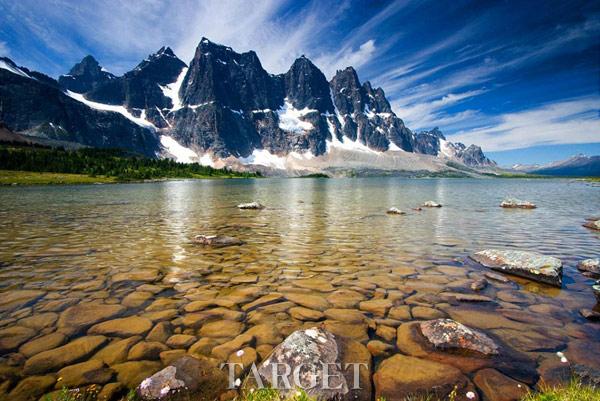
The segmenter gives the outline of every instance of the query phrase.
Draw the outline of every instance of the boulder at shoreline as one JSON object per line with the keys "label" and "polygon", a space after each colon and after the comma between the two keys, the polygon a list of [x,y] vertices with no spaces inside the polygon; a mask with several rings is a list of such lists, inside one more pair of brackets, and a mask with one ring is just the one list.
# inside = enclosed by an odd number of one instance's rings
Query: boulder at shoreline
{"label": "boulder at shoreline", "polygon": [[533,252],[514,250],[507,250],[487,249],[469,256],[475,261],[488,268],[505,273],[515,275],[558,287],[562,287],[562,263],[559,259]]}

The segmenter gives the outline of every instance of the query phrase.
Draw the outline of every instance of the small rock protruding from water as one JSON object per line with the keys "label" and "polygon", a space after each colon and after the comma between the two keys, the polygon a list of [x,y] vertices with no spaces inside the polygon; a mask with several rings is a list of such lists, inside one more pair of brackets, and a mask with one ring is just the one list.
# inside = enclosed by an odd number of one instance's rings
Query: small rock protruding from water
{"label": "small rock protruding from water", "polygon": [[593,292],[598,302],[600,303],[600,280],[598,280],[592,287]]}
{"label": "small rock protruding from water", "polygon": [[[370,380],[371,368],[371,354],[365,346],[356,341],[346,338],[338,337],[322,327],[313,327],[302,330],[298,330],[289,335],[283,342],[273,349],[272,353],[258,366],[258,373],[264,385],[273,386],[277,383],[272,383],[274,370],[283,365],[287,367],[287,373],[281,376],[284,382],[290,383],[292,388],[279,389],[282,397],[289,397],[294,395],[297,387],[311,388],[307,391],[310,396],[320,400],[365,401],[372,399]],[[255,385],[250,374],[241,388],[246,392]],[[355,382],[355,372],[353,368],[348,369],[348,364],[364,364],[357,370],[359,383]],[[292,372],[301,367],[303,372],[312,372],[308,375],[293,376]],[[328,383],[324,381],[325,375],[329,376]],[[362,388],[356,389],[356,383]]]}
{"label": "small rock protruding from water", "polygon": [[580,315],[588,320],[593,321],[600,321],[600,313],[590,309],[580,309],[579,314],[580,312]]}
{"label": "small rock protruding from water", "polygon": [[265,208],[266,207],[259,202],[253,201],[255,202],[246,203],[242,203],[237,205],[238,208],[244,210],[260,210]]}
{"label": "small rock protruding from water", "polygon": [[243,241],[233,237],[221,235],[209,235],[211,236],[203,235],[198,235],[193,238],[193,243],[204,246],[221,247],[242,245],[245,243]]}
{"label": "small rock protruding from water", "polygon": [[433,201],[427,201],[421,206],[431,208],[438,208],[442,207],[442,205]]}
{"label": "small rock protruding from water", "polygon": [[179,400],[196,399],[205,400],[218,399],[220,395],[226,391],[228,386],[228,378],[225,370],[220,370],[213,361],[207,358],[201,358],[189,356],[183,356],[170,365],[151,376],[143,380],[136,390],[140,399],[145,401],[170,400]]}
{"label": "small rock protruding from water", "polygon": [[386,213],[392,215],[403,215],[407,214],[403,211],[395,207],[392,207],[388,209]]}
{"label": "small rock protruding from water", "polygon": [[600,275],[600,261],[599,257],[594,259],[587,259],[579,262],[577,266],[578,270],[579,270],[585,273],[588,273],[595,276]]}
{"label": "small rock protruding from water", "polygon": [[586,219],[586,223],[583,224],[584,227],[599,231],[600,231],[600,218],[596,217]]}
{"label": "small rock protruding from water", "polygon": [[513,198],[508,198],[510,199],[506,199],[501,202],[500,207],[505,208],[509,208],[530,209],[534,209],[538,207],[534,204],[534,203]]}
{"label": "small rock protruding from water", "polygon": [[562,263],[559,259],[533,252],[514,250],[508,250],[486,249],[470,256],[471,258],[485,267],[508,274],[523,277],[535,281],[558,287],[562,287]]}

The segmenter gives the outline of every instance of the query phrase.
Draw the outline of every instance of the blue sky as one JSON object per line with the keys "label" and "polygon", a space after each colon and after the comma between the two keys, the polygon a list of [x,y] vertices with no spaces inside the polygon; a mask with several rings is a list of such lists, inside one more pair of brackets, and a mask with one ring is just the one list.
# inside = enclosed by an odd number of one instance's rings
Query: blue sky
{"label": "blue sky", "polygon": [[55,77],[67,71],[86,54],[92,54],[111,72],[121,74],[164,45],[171,46],[180,58],[188,63],[202,35],[240,51],[255,49],[268,72],[277,73],[286,71],[296,57],[306,54],[330,77],[336,70],[353,64],[362,79],[383,87],[396,113],[415,131],[439,126],[451,140],[477,144],[501,164],[544,162],[567,157],[575,153],[600,154],[600,1],[461,1],[443,2],[432,0],[410,1],[321,1],[304,2],[289,0],[236,1],[232,0],[181,0],[174,2],[155,0],[122,1],[111,0],[81,1],[59,0],[0,0],[0,55],[7,55],[20,64]]}

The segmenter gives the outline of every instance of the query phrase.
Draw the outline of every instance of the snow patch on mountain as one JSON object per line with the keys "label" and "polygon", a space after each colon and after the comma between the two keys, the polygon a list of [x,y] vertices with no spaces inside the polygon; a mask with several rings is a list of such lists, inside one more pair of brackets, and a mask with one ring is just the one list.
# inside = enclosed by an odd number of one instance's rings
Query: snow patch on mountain
{"label": "snow patch on mountain", "polygon": [[145,109],[141,114],[139,118],[130,113],[124,106],[112,105],[105,104],[92,101],[85,98],[84,95],[80,94],[68,90],[64,93],[73,99],[78,101],[86,105],[91,108],[98,110],[118,113],[122,115],[131,121],[140,126],[149,129],[153,130],[157,130],[157,127],[145,118]]}
{"label": "snow patch on mountain", "polygon": [[185,147],[179,144],[175,139],[170,136],[166,135],[160,135],[160,141],[167,151],[170,154],[174,157],[177,162],[182,163],[193,163],[198,162],[199,158],[198,154],[191,149]]}
{"label": "snow patch on mountain", "polygon": [[317,110],[305,108],[300,110],[294,108],[292,104],[286,99],[284,104],[277,112],[279,119],[279,128],[285,131],[300,134],[314,128],[312,123],[301,120],[301,118],[310,113],[317,112]]}
{"label": "snow patch on mountain", "polygon": [[166,97],[170,98],[173,104],[171,111],[176,111],[182,108],[183,106],[181,99],[179,96],[179,92],[183,82],[188,70],[188,67],[184,67],[178,77],[176,81],[170,84],[164,86],[158,85]]}
{"label": "snow patch on mountain", "polygon": [[10,64],[3,60],[0,60],[0,69],[4,69],[21,76],[32,79],[33,78],[19,68],[15,66]]}
{"label": "snow patch on mountain", "polygon": [[440,138],[439,143],[440,149],[438,153],[438,157],[440,157],[444,156],[450,158],[454,158],[456,154],[455,155],[455,150],[451,143],[445,140]]}

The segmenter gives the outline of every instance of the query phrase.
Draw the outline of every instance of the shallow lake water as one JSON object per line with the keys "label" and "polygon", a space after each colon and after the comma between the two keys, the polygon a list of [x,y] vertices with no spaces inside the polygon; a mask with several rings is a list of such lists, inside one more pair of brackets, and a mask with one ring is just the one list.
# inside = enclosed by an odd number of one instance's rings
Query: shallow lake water
{"label": "shallow lake water", "polygon": [[[98,379],[99,384],[118,381],[130,386],[185,351],[227,359],[227,353],[212,353],[213,348],[254,329],[258,359],[297,328],[321,324],[337,334],[350,336],[363,343],[375,338],[395,346],[395,339],[380,337],[379,326],[395,327],[404,321],[446,316],[479,329],[535,359],[540,372],[554,363],[559,350],[576,361],[600,370],[599,350],[600,326],[581,317],[578,310],[598,308],[590,287],[593,281],[576,270],[577,261],[599,256],[600,233],[581,227],[586,218],[600,213],[600,188],[581,182],[562,180],[357,178],[353,179],[275,179],[176,181],[142,184],[4,188],[0,190],[0,394],[8,394],[31,376],[32,400],[54,389],[60,368],[99,357],[98,352],[125,337],[133,340],[117,359],[103,361],[114,370]],[[508,283],[492,281],[479,294],[491,298],[486,302],[457,302],[444,294],[454,292],[474,294],[469,284],[487,271],[468,259],[469,253],[488,248],[517,249],[535,251],[560,258],[565,266],[562,290],[511,276]],[[37,353],[76,341],[86,335],[105,335],[107,340],[39,370],[27,365]],[[360,301],[389,298],[392,308],[398,308],[392,316],[389,305],[382,310],[362,310],[366,321],[359,323],[326,312],[330,309],[360,309]],[[191,242],[196,234],[224,234],[244,240],[245,245],[222,248],[205,248]],[[505,210],[498,205],[507,196],[536,202],[535,210]],[[139,359],[128,348],[146,336],[163,344],[153,351],[141,350]],[[85,304],[122,306],[96,313],[92,306],[80,317],[73,308]],[[238,210],[236,204],[257,200],[267,206],[262,210]],[[101,321],[132,316],[143,318],[97,327]],[[429,199],[442,204],[443,208],[412,210]],[[391,206],[408,212],[401,216],[385,214]],[[273,298],[251,305],[258,298],[274,293]],[[294,308],[300,305],[318,313]]]}

